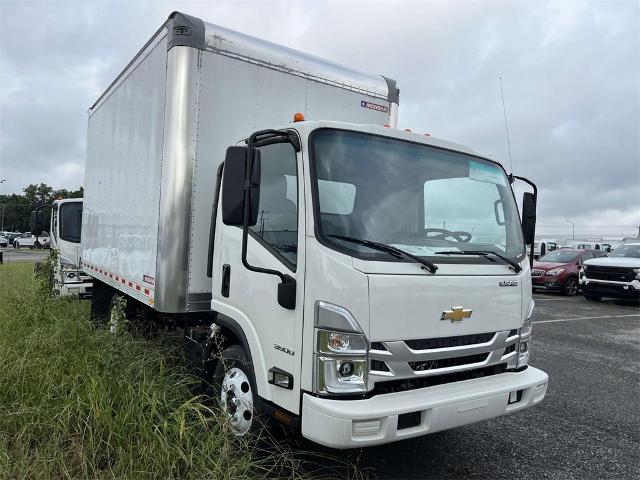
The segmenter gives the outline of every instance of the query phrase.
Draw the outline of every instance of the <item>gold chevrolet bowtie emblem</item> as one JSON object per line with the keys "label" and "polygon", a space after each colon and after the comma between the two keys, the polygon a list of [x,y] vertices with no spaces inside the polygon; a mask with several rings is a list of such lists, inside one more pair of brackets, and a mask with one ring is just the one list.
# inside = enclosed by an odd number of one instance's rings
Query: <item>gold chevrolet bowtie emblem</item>
{"label": "gold chevrolet bowtie emblem", "polygon": [[465,309],[460,306],[458,307],[453,307],[449,310],[443,312],[440,320],[451,320],[452,323],[461,321],[465,318],[470,318],[472,313],[472,309]]}

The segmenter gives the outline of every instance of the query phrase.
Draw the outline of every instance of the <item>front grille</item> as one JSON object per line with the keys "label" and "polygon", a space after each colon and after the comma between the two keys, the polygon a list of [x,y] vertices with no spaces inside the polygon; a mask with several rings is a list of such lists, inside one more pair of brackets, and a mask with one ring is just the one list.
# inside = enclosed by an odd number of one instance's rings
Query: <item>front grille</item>
{"label": "front grille", "polygon": [[490,354],[485,352],[484,354],[480,354],[456,357],[452,358],[424,361],[426,362],[410,362],[409,365],[414,371],[418,371],[433,370],[460,366],[484,362]]}
{"label": "front grille", "polygon": [[372,360],[371,362],[370,369],[371,371],[388,372],[389,370],[385,362],[378,360]]}
{"label": "front grille", "polygon": [[539,276],[543,276],[545,272],[545,271],[541,269],[533,269],[531,272],[531,276],[537,277]]}
{"label": "front grille", "polygon": [[636,275],[632,268],[600,266],[594,266],[588,265],[585,270],[585,276],[590,279],[624,282],[630,282],[634,280]]}
{"label": "front grille", "polygon": [[412,340],[406,340],[405,342],[408,347],[414,350],[423,350],[443,348],[455,347],[488,342],[494,337],[495,332],[489,333],[448,337]]}
{"label": "front grille", "polygon": [[507,369],[507,363],[498,365],[455,373],[409,379],[393,380],[376,383],[372,395],[392,393],[416,389],[429,387],[442,384],[478,378],[504,373]]}
{"label": "front grille", "polygon": [[[370,354],[369,388],[377,388],[378,384],[401,381],[409,381],[405,385],[414,385],[412,382],[423,377],[436,377],[440,375],[451,375],[461,372],[472,372],[504,364],[506,368],[516,368],[517,364],[516,346],[519,338],[517,329],[447,337],[373,342]],[[415,385],[429,385],[423,382]]]}

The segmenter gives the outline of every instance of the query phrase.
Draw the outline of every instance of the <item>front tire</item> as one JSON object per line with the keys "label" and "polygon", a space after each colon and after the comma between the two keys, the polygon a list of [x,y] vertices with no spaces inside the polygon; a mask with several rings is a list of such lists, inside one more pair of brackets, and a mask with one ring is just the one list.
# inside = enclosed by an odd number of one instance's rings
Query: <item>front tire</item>
{"label": "front tire", "polygon": [[118,292],[114,291],[109,304],[108,326],[111,334],[120,333],[126,326],[126,322],[127,318],[126,314],[127,308],[127,301],[126,297]]}
{"label": "front tire", "polygon": [[103,326],[107,324],[108,319],[110,312],[111,301],[114,293],[114,289],[99,280],[93,279],[93,288],[91,302],[90,319],[97,325]]}
{"label": "front tire", "polygon": [[574,296],[578,293],[579,284],[577,279],[573,277],[569,277],[565,282],[564,286],[563,287],[563,294],[567,296],[573,297]]}
{"label": "front tire", "polygon": [[212,380],[213,394],[215,400],[221,409],[228,423],[233,434],[238,437],[242,437],[256,430],[258,425],[258,412],[255,405],[257,394],[255,386],[253,369],[244,348],[239,345],[233,345],[225,350],[217,363]]}

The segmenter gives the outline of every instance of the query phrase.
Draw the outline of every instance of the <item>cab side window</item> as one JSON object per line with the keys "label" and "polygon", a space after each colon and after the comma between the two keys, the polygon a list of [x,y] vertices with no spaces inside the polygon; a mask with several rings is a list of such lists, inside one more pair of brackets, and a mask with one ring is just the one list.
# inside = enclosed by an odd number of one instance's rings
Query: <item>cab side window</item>
{"label": "cab side window", "polygon": [[254,235],[259,238],[268,249],[286,263],[293,271],[297,262],[298,212],[298,193],[297,162],[296,153],[292,145],[288,143],[278,143],[258,148],[261,152],[260,181],[260,195],[258,216],[256,225],[250,228]]}
{"label": "cab side window", "polygon": [[57,239],[57,232],[58,228],[57,224],[58,220],[58,210],[57,205],[55,205],[52,210],[52,216],[53,216],[51,229],[53,237]]}

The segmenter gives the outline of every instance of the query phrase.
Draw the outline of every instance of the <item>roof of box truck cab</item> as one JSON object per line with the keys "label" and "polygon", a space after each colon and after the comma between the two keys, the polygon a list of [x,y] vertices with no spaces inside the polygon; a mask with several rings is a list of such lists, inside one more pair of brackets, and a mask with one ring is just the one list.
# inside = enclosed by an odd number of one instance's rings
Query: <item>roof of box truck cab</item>
{"label": "roof of box truck cab", "polygon": [[368,74],[334,62],[242,33],[178,12],[173,12],[166,21],[147,42],[90,108],[90,111],[96,107],[104,97],[128,75],[140,57],[144,56],[150,46],[157,43],[161,38],[167,37],[167,50],[177,46],[185,46],[222,55],[323,83],[341,87],[399,104],[399,92],[393,79],[379,75]]}
{"label": "roof of box truck cab", "polygon": [[349,130],[363,132],[405,140],[415,143],[419,143],[484,158],[493,162],[497,162],[494,158],[488,155],[480,153],[466,146],[427,135],[409,132],[403,130],[366,124],[355,124],[332,121],[303,121],[290,124],[280,128],[293,128],[299,131],[304,136],[308,135],[313,130],[321,128],[327,128],[343,130]]}

